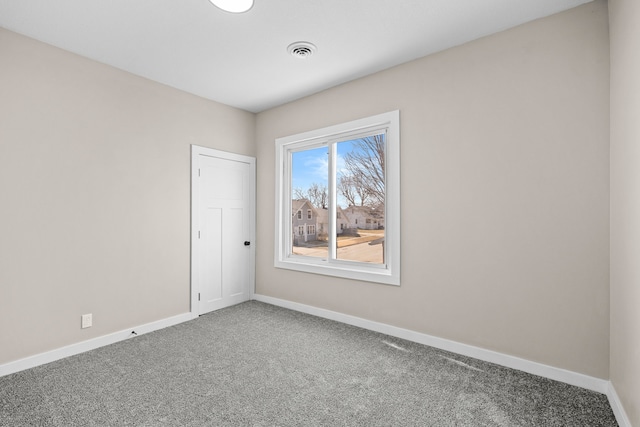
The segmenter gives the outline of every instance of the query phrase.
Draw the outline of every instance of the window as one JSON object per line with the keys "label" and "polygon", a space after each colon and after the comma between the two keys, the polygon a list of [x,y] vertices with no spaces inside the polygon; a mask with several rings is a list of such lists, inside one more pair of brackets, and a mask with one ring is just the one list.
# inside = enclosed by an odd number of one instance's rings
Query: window
{"label": "window", "polygon": [[298,226],[298,233],[300,236],[304,235],[304,226]]}
{"label": "window", "polygon": [[297,213],[297,219],[301,220],[302,218],[302,211],[299,210]]}
{"label": "window", "polygon": [[[277,202],[275,267],[395,285],[400,285],[400,207],[399,110],[346,123],[282,138],[276,139],[277,175]],[[293,237],[296,224],[292,221],[290,212],[299,205],[301,199],[316,209],[316,222],[323,231],[322,235],[315,236],[316,225],[306,225],[307,234],[312,243],[302,245]],[[364,218],[367,225],[366,230],[357,228],[358,218]],[[306,219],[312,219],[312,209],[308,209]],[[301,220],[301,213],[298,209],[297,219]]]}

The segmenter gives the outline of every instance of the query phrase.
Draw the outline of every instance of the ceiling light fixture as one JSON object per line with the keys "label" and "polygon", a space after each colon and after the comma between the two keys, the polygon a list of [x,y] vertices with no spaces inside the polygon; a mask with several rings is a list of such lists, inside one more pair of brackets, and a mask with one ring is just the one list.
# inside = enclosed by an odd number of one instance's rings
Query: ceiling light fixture
{"label": "ceiling light fixture", "polygon": [[209,0],[212,4],[221,9],[228,12],[235,13],[241,13],[245,12],[249,10],[253,7],[254,0]]}

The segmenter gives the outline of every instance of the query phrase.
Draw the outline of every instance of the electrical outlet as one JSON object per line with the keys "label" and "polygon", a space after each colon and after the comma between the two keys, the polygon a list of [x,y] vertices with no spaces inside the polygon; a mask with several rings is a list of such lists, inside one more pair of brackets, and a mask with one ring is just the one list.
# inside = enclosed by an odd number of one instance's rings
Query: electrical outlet
{"label": "electrical outlet", "polygon": [[81,316],[81,328],[88,328],[92,326],[92,314],[85,314]]}

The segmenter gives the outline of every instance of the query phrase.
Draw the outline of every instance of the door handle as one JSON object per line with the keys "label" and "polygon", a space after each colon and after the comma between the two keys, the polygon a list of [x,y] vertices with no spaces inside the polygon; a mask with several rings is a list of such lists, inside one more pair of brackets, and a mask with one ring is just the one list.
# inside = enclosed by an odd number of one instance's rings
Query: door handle
{"label": "door handle", "polygon": [[244,244],[246,246],[250,246],[250,242],[249,241],[245,241]]}

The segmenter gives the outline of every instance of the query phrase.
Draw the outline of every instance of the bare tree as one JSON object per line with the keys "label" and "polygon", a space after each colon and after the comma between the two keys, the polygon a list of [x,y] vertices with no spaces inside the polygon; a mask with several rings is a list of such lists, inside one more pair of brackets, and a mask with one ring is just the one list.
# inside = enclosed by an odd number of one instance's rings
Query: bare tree
{"label": "bare tree", "polygon": [[338,179],[338,190],[340,193],[346,200],[349,206],[357,204],[358,198],[352,177],[343,175]]}
{"label": "bare tree", "polygon": [[383,205],[385,200],[385,139],[383,134],[363,138],[353,141],[354,149],[344,156],[346,173],[341,176],[339,182],[339,190],[349,203],[354,205],[369,206],[373,207]]}
{"label": "bare tree", "polygon": [[368,203],[369,195],[365,186],[359,181],[359,177],[348,175],[341,175],[338,181],[338,190],[343,197],[347,200],[348,205],[359,206],[364,206]]}
{"label": "bare tree", "polygon": [[328,191],[326,186],[318,183],[313,183],[306,191],[299,188],[294,189],[294,197],[298,199],[307,199],[317,208],[327,209],[328,205]]}

